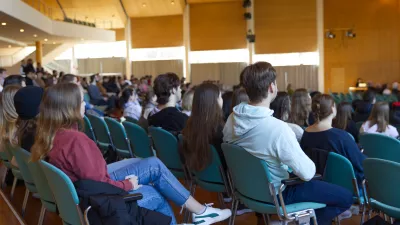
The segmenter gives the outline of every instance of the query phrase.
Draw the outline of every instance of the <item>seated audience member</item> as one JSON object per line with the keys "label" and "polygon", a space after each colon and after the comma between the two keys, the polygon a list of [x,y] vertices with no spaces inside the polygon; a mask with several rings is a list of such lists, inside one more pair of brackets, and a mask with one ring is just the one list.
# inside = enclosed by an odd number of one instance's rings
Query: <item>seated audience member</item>
{"label": "seated audience member", "polygon": [[16,111],[18,114],[16,135],[19,146],[27,151],[31,151],[31,147],[33,146],[35,138],[37,117],[39,113],[39,108],[44,90],[42,88],[33,86],[29,86],[20,89],[14,96],[14,103]]}
{"label": "seated audience member", "polygon": [[360,129],[360,133],[379,133],[392,137],[396,138],[400,135],[399,134],[396,128],[390,125],[389,124],[389,106],[387,102],[377,102],[373,107],[372,111],[367,121],[362,125]]}
{"label": "seated audience member", "polygon": [[355,123],[363,121],[361,122],[363,122],[367,120],[374,105],[376,101],[376,95],[374,91],[368,90],[363,95],[363,101],[358,102],[355,109],[355,114],[353,119]]}
{"label": "seated audience member", "polygon": [[222,108],[223,112],[224,120],[225,122],[231,113],[232,111],[232,100],[233,92],[231,91],[226,91],[222,96],[223,102],[223,106]]}
{"label": "seated audience member", "polygon": [[296,89],[292,96],[291,107],[291,112],[289,117],[289,121],[292,123],[299,125],[301,127],[308,127],[310,124],[309,118],[311,113],[311,97],[309,93],[308,93],[306,89]]}
{"label": "seated audience member", "polygon": [[80,82],[81,86],[86,90],[87,90],[89,85],[88,86],[87,79],[86,77],[83,77]]}
{"label": "seated audience member", "polygon": [[[227,169],[226,163],[224,157],[221,147],[223,140],[222,130],[224,125],[222,108],[223,102],[220,90],[215,84],[209,83],[203,83],[195,88],[194,92],[192,114],[189,118],[185,127],[182,132],[184,136],[183,151],[183,156],[190,169],[197,171],[202,171],[212,162],[212,153],[210,150],[210,144],[214,146],[219,154],[224,168]],[[253,211],[240,204],[237,211],[237,215],[241,215]]]}
{"label": "seated audience member", "polygon": [[133,87],[129,86],[130,87],[127,87],[123,90],[120,98],[121,106],[123,109],[123,116],[126,117],[130,117],[136,120],[139,120],[142,112],[142,108],[139,103],[138,101],[138,97],[136,91]]}
{"label": "seated audience member", "polygon": [[288,93],[284,92],[278,92],[276,97],[274,101],[271,104],[270,108],[274,111],[273,115],[274,117],[287,123],[287,124],[292,130],[295,134],[297,140],[299,143],[301,139],[304,131],[299,125],[292,123],[287,122],[289,118],[290,112],[290,97]]}
{"label": "seated audience member", "polygon": [[150,116],[159,111],[157,108],[157,97],[154,93],[154,91],[150,86],[149,90],[145,96],[143,103],[143,118],[147,120],[149,116]]}
{"label": "seated audience member", "polygon": [[397,95],[399,93],[398,86],[399,86],[398,82],[394,82],[392,85],[392,94]]}
{"label": "seated audience member", "polygon": [[[104,113],[100,110],[96,109],[91,103],[84,98],[85,104],[85,111],[87,114],[99,116],[104,116]],[[66,74],[61,77],[60,78],[60,83],[73,83],[77,84],[80,88],[83,88],[75,75],[71,74]]]}
{"label": "seated audience member", "polygon": [[292,169],[294,174],[306,182],[292,186],[287,186],[283,193],[283,198],[286,204],[291,204],[301,202],[312,202],[323,203],[327,205],[326,207],[315,211],[319,225],[326,225],[331,224],[332,220],[343,212],[349,209],[353,202],[351,194],[347,189],[318,180],[311,180],[315,174],[316,169],[314,164],[307,156],[300,147],[296,139],[295,135],[286,123],[273,117],[273,112],[270,108],[270,104],[277,95],[276,75],[276,71],[269,63],[264,62],[260,62],[247,66],[244,70],[243,75],[241,80],[250,100],[249,104],[240,104],[234,108],[234,112],[229,117],[223,131],[224,137],[224,141],[233,144],[243,147],[247,151],[256,157],[266,161],[272,176],[273,184],[278,191],[281,184],[281,180],[289,178],[288,168]]}
{"label": "seated audience member", "polygon": [[144,208],[157,211],[173,218],[171,224],[176,224],[173,212],[167,200],[171,200],[176,204],[187,208],[193,215],[193,223],[200,224],[210,224],[224,220],[232,214],[229,209],[222,210],[201,204],[193,198],[161,161],[154,157],[143,159],[131,158],[108,165],[107,166],[95,142],[89,139],[84,133],[77,130],[78,124],[82,124],[82,118],[84,114],[84,106],[83,95],[80,88],[76,84],[70,83],[62,83],[47,89],[44,94],[37,124],[37,132],[34,146],[32,148],[32,161],[46,160],[64,172],[74,182],[86,179],[108,183],[131,193],[143,193],[143,199],[138,201],[138,205]]}
{"label": "seated audience member", "polygon": [[195,92],[193,88],[192,89],[185,91],[187,92],[183,95],[182,102],[182,113],[183,113],[190,117],[191,115],[193,100],[194,96],[194,92]]}
{"label": "seated audience member", "polygon": [[232,97],[231,113],[233,112],[233,108],[238,105],[242,103],[247,103],[249,102],[249,98],[247,94],[245,89],[243,88],[239,88],[235,90],[234,91]]}
{"label": "seated audience member", "polygon": [[5,88],[6,86],[13,85],[17,85],[23,87],[27,86],[25,84],[25,79],[20,75],[11,75],[5,78],[3,87]]}
{"label": "seated audience member", "polygon": [[4,86],[4,82],[7,76],[7,70],[3,68],[0,67],[0,92],[3,90]]}
{"label": "seated audience member", "polygon": [[336,115],[337,110],[333,98],[329,95],[324,94],[318,96],[313,99],[312,110],[316,119],[316,123],[305,130],[300,144],[303,150],[315,148],[335,152],[349,159],[353,166],[359,184],[361,184],[364,178],[362,162],[366,157],[362,154],[353,138],[346,131],[335,128],[332,127],[332,122]]}
{"label": "seated audience member", "polygon": [[40,62],[37,62],[36,73],[42,73],[43,74],[45,72],[43,67],[42,67]]}
{"label": "seated audience member", "polygon": [[352,119],[353,109],[351,103],[346,102],[342,102],[338,105],[337,110],[337,114],[334,120],[333,121],[333,127],[346,131],[353,136],[355,141],[358,143],[359,130],[357,128],[355,123]]}
{"label": "seated audience member", "polygon": [[113,96],[109,97],[105,97],[102,93],[99,87],[98,82],[100,80],[100,76],[98,75],[92,75],[90,79],[91,79],[91,82],[88,87],[88,93],[90,97],[90,103],[94,105],[101,106],[108,106],[107,110],[110,110],[115,108],[115,97]]}
{"label": "seated audience member", "polygon": [[[21,87],[17,85],[10,85],[5,87],[2,93],[2,113],[3,117],[2,120],[3,124],[1,124],[1,136],[0,151],[4,151],[4,148],[6,148],[10,145],[15,146],[18,144],[16,139],[17,125],[18,114],[16,111],[14,104],[14,97],[17,92]],[[18,167],[17,161],[13,158],[11,162],[13,165]]]}
{"label": "seated audience member", "polygon": [[399,126],[400,124],[400,102],[395,102],[393,103],[392,104],[392,110],[390,112],[390,118],[389,120],[390,124],[397,126]]}
{"label": "seated audience member", "polygon": [[180,81],[177,75],[173,73],[165,73],[167,74],[162,74],[157,77],[154,82],[154,91],[157,97],[157,101],[158,105],[155,109],[160,110],[160,111],[148,117],[149,126],[160,127],[167,131],[180,133],[185,126],[188,116],[177,109],[176,105],[181,99]]}

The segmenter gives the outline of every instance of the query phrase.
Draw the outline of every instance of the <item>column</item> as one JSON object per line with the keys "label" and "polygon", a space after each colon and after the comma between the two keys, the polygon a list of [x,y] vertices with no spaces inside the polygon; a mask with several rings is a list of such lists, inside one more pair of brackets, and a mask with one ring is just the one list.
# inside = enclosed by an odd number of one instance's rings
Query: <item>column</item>
{"label": "column", "polygon": [[128,18],[125,25],[125,34],[126,46],[126,50],[125,69],[125,73],[128,80],[131,78],[132,72],[132,63],[130,59],[130,51],[132,48],[131,29],[131,18]]}
{"label": "column", "polygon": [[[40,63],[42,64],[43,51],[42,50],[42,45],[41,41],[37,41],[35,42],[36,48],[36,63]],[[42,66],[44,66],[43,64]]]}
{"label": "column", "polygon": [[318,91],[324,93],[325,89],[324,84],[324,78],[325,74],[324,73],[324,7],[323,0],[316,0],[316,4],[317,14],[316,12],[317,18],[317,45],[319,56],[318,77]]}
{"label": "column", "polygon": [[184,48],[184,52],[183,69],[184,67],[183,75],[186,79],[186,83],[191,81],[191,67],[189,58],[190,48],[190,8],[189,4],[186,4],[184,9],[183,18],[183,34]]}
{"label": "column", "polygon": [[[248,20],[247,20],[246,24],[247,28],[247,32],[251,31],[253,35],[254,33],[255,35],[254,22],[254,1],[256,0],[252,0],[251,5],[250,7],[246,8],[246,12],[251,14],[252,18]],[[249,41],[247,42],[248,54],[249,54],[248,59],[249,64],[252,64],[253,62],[253,57],[255,53],[254,52],[254,43],[250,43]]]}

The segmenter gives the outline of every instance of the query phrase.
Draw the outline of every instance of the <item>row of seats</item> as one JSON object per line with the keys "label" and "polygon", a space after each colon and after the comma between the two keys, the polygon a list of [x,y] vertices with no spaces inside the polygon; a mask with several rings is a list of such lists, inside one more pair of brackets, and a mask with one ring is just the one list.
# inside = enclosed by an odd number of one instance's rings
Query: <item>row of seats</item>
{"label": "row of seats", "polygon": [[[360,94],[356,93],[350,93],[352,92],[344,94],[345,93],[333,93],[329,94],[334,98],[335,103],[338,104],[342,102],[352,102],[355,100],[362,100],[362,96]],[[378,94],[380,95],[376,95],[376,101],[394,102],[398,101],[398,99],[396,95],[382,95]]]}

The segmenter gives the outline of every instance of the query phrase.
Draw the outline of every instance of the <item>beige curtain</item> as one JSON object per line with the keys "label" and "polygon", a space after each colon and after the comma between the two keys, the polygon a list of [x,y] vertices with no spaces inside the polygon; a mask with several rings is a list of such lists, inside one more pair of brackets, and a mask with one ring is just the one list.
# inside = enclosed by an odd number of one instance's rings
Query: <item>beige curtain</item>
{"label": "beige curtain", "polygon": [[244,63],[215,63],[195,64],[191,64],[191,82],[194,84],[199,84],[206,80],[219,80],[221,84],[228,85],[235,85],[239,84],[239,77],[241,72],[247,64],[243,62]]}
{"label": "beige curtain", "polygon": [[145,75],[153,75],[153,77],[155,77],[160,74],[168,72],[172,72],[177,74],[180,77],[184,76],[183,75],[183,60],[160,60],[156,61],[136,61],[132,62],[132,72],[135,77],[141,77]]}
{"label": "beige curtain", "polygon": [[314,91],[318,89],[318,66],[312,65],[301,65],[297,66],[276,66],[275,68],[277,72],[277,77],[278,89],[282,91],[286,91],[287,84],[292,84],[292,89],[305,88],[311,91]]}
{"label": "beige curtain", "polygon": [[[94,58],[82,59],[78,59],[78,70],[80,74],[84,74],[101,73],[99,72],[108,73],[120,73],[124,74],[125,72],[125,58],[115,57],[111,58]],[[102,72],[101,70],[102,67]]]}

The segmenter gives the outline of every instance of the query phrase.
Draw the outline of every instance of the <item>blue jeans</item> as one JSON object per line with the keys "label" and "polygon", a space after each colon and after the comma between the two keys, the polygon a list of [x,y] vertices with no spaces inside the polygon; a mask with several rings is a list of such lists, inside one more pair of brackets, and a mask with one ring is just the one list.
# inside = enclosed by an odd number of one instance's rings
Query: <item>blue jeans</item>
{"label": "blue jeans", "polygon": [[336,185],[321,181],[315,180],[310,181],[302,184],[291,186],[287,186],[283,193],[283,197],[286,205],[295,203],[304,202],[313,202],[326,204],[325,208],[315,210],[317,218],[318,225],[330,225],[333,219],[343,212],[349,209],[353,202],[353,197],[350,191],[342,187]]}
{"label": "blue jeans", "polygon": [[189,191],[184,188],[181,184],[157,157],[149,157],[151,158],[141,159],[133,158],[124,160],[108,165],[108,172],[110,175],[111,179],[118,181],[124,180],[127,175],[136,175],[142,187],[135,191],[130,191],[130,193],[143,193],[143,199],[138,201],[138,205],[141,207],[156,211],[172,217],[171,224],[177,224],[172,210],[166,199],[173,201],[177,206],[183,206],[188,199],[190,195]]}

